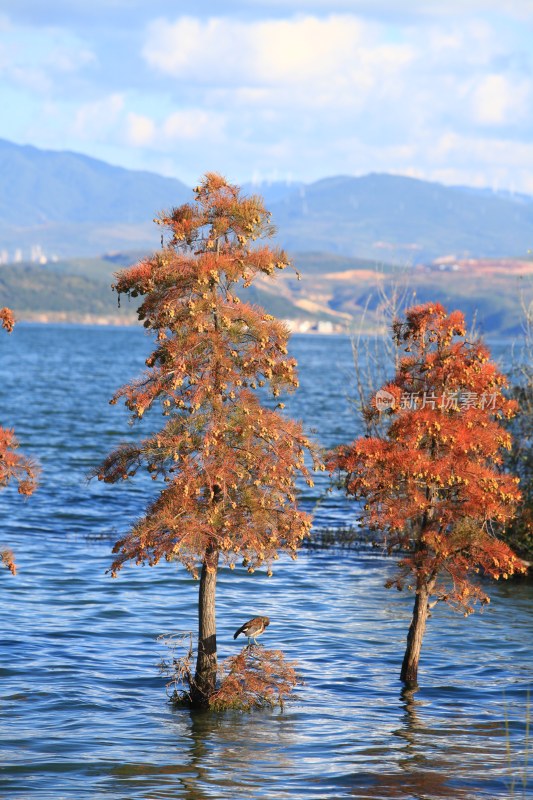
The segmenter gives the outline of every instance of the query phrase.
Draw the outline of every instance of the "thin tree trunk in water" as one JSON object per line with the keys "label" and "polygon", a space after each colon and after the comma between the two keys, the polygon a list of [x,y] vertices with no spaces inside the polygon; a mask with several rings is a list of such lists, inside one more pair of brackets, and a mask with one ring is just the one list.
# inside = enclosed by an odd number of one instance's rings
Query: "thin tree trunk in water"
{"label": "thin tree trunk in water", "polygon": [[407,684],[415,684],[417,681],[418,667],[423,638],[425,631],[428,614],[428,603],[430,592],[426,583],[424,582],[417,589],[412,619],[407,638],[407,646],[402,665],[400,679]]}
{"label": "thin tree trunk in water", "polygon": [[210,548],[206,552],[201,572],[199,591],[199,624],[198,647],[196,670],[191,695],[193,705],[203,706],[207,705],[209,698],[215,690],[216,684],[217,664],[216,625],[216,615],[215,606],[217,573],[219,556],[218,549]]}

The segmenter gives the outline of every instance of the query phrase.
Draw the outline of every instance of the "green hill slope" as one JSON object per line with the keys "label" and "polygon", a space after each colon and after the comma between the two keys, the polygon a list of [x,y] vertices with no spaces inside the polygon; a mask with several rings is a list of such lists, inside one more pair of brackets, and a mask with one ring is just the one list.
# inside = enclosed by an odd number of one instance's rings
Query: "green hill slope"
{"label": "green hill slope", "polygon": [[[301,281],[291,269],[278,274],[275,282],[259,279],[248,289],[238,292],[241,299],[262,305],[271,314],[290,321],[296,331],[327,326],[332,330],[348,332],[359,327],[364,319],[366,330],[375,330],[380,318],[379,309],[383,292],[388,293],[392,285],[399,281],[415,294],[416,302],[439,301],[449,308],[460,308],[471,322],[475,316],[481,332],[491,334],[518,334],[521,324],[520,294],[525,290],[528,297],[533,295],[533,261],[504,260],[498,261],[466,261],[441,269],[438,265],[408,270],[372,261],[322,253],[294,254],[293,262],[301,275]],[[19,319],[135,323],[137,302],[124,300],[118,310],[116,296],[110,288],[115,270],[134,261],[137,254],[126,254],[109,259],[71,259],[43,266],[31,264],[4,265],[0,267],[0,306],[6,305],[14,309]]]}

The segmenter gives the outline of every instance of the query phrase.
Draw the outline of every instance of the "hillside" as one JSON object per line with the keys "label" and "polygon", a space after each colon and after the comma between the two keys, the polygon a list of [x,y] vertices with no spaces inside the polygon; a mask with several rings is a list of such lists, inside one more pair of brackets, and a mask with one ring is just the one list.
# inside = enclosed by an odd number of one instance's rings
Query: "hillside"
{"label": "hillside", "polygon": [[0,139],[0,251],[7,250],[11,255],[19,248],[24,258],[28,258],[30,246],[40,245],[45,253],[63,256],[98,255],[112,250],[155,247],[160,235],[152,222],[157,210],[184,202],[190,198],[190,189],[177,180],[146,172],[127,170],[77,153],[40,150],[30,146],[20,146]]}
{"label": "hillside", "polygon": [[124,324],[135,323],[134,309],[126,306],[121,309],[117,308],[117,297],[110,291],[110,280],[94,279],[82,274],[70,274],[53,271],[34,264],[0,265],[0,306],[6,305],[14,311],[17,320],[42,321],[57,321]]}
{"label": "hillside", "polygon": [[[302,276],[299,282],[291,272],[282,272],[274,286],[267,280],[257,280],[257,286],[265,293],[261,301],[267,307],[284,299],[291,302],[295,308],[292,317],[301,320],[310,315],[316,319],[335,321],[338,329],[352,331],[359,328],[363,322],[367,331],[375,330],[382,293],[389,296],[393,285],[406,287],[415,302],[439,301],[450,309],[457,308],[464,312],[469,325],[475,320],[476,326],[482,334],[515,336],[521,333],[523,321],[521,295],[529,302],[533,299],[533,261],[513,259],[464,259],[451,264],[422,266],[412,269],[377,264],[359,259],[335,259],[326,254],[295,254],[294,261]],[[309,262],[315,269],[306,269]]]}
{"label": "hillside", "polygon": [[[296,253],[293,258],[302,280],[290,269],[278,274],[276,281],[259,278],[249,289],[238,292],[242,299],[262,305],[269,313],[290,321],[295,330],[327,330],[351,332],[363,325],[368,332],[376,330],[380,300],[380,286],[386,293],[395,281],[410,288],[418,302],[439,301],[450,308],[461,308],[471,323],[475,316],[480,331],[485,334],[517,335],[521,325],[520,292],[525,289],[529,299],[533,288],[533,260],[461,260],[453,263],[432,265],[407,270],[371,261],[321,253]],[[7,305],[14,309],[19,319],[49,321],[55,320],[124,323],[134,323],[137,302],[124,300],[118,310],[116,296],[110,289],[114,271],[135,260],[136,254],[125,254],[102,259],[72,259],[40,266],[31,263],[0,266],[0,306]]]}
{"label": "hillside", "polygon": [[271,206],[284,246],[291,251],[318,250],[354,256],[411,264],[429,261],[451,253],[456,258],[500,258],[508,256],[524,257],[533,245],[533,203],[488,192],[477,192],[399,176],[372,174],[360,178],[346,177],[328,178],[295,190]]}
{"label": "hillside", "polygon": [[[533,244],[533,198],[460,187],[456,188],[400,176],[373,174],[361,177],[333,176],[308,185],[283,183],[245,184],[245,191],[263,194],[278,229],[278,242],[291,252],[320,252],[406,264],[425,262],[450,254],[458,258],[524,258]],[[113,251],[151,250],[158,246],[160,231],[152,222],[157,211],[191,199],[191,192],[181,181],[147,172],[127,170],[76,153],[45,151],[0,140],[0,261],[29,259],[32,246],[34,256],[94,257]]]}

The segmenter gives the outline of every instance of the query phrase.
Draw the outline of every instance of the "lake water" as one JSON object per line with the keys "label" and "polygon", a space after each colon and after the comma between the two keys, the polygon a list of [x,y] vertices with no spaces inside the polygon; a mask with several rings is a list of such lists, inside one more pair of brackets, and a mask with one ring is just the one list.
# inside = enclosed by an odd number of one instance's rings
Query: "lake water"
{"label": "lake water", "polygon": [[[17,577],[1,572],[0,697],[0,797],[12,800],[120,800],[282,799],[385,798],[428,800],[527,797],[532,778],[526,788],[528,690],[533,678],[531,583],[494,584],[490,607],[466,620],[438,607],[430,621],[422,655],[419,691],[403,695],[398,678],[413,598],[382,587],[394,564],[377,551],[303,552],[296,562],[280,561],[271,580],[261,573],[221,570],[217,601],[220,657],[238,652],[231,633],[250,616],[266,613],[273,620],[262,641],[296,659],[305,682],[283,712],[196,714],[169,706],[156,664],[167,652],[157,640],[158,634],[196,629],[195,608],[197,585],[180,566],[162,564],[155,568],[126,567],[115,581],[107,575],[111,543],[142,510],[155,485],[143,480],[113,487],[84,481],[87,473],[116,443],[133,434],[124,409],[107,405],[115,388],[141,372],[149,341],[141,330],[21,325],[0,343],[0,422],[14,426],[25,451],[39,459],[43,468],[41,489],[26,503],[11,488],[0,494],[1,541],[14,549],[19,570]],[[357,435],[357,423],[346,396],[351,363],[350,340],[340,337],[295,337],[291,346],[300,363],[301,388],[287,406],[309,428],[320,429],[320,442],[329,446]],[[317,525],[345,526],[355,518],[355,507],[339,496],[330,496],[316,508]],[[304,504],[311,509],[326,484],[319,481],[314,495],[304,494]]]}

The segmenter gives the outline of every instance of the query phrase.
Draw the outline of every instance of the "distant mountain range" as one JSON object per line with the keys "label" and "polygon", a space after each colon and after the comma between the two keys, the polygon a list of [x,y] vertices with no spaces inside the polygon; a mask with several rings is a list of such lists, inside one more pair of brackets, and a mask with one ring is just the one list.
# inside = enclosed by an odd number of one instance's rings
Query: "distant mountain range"
{"label": "distant mountain range", "polygon": [[[308,184],[279,182],[243,185],[244,192],[262,194],[278,228],[278,242],[287,249],[303,278],[299,282],[289,270],[279,275],[276,283],[260,279],[240,296],[263,306],[272,314],[291,321],[296,329],[351,330],[363,325],[366,331],[377,330],[381,287],[386,291],[397,279],[411,288],[419,302],[437,300],[465,311],[470,322],[475,314],[483,333],[517,334],[521,326],[520,293],[525,286],[530,295],[533,284],[533,260],[528,253],[533,247],[533,198],[464,187],[453,188],[400,176],[374,174],[358,178],[339,176]],[[120,311],[110,287],[113,272],[160,246],[160,229],[152,223],[156,212],[192,199],[191,190],[180,181],[146,172],[129,171],[76,153],[42,151],[0,140],[0,306],[11,306],[22,320],[133,323],[137,304],[124,302]]]}
{"label": "distant mountain range", "polygon": [[[523,257],[533,246],[533,198],[462,187],[450,187],[396,175],[372,174],[362,177],[337,176],[308,184],[269,183],[244,185],[244,191],[262,194],[278,228],[278,241],[290,252],[329,252],[346,256],[407,263],[427,262],[445,255],[482,258]],[[191,199],[191,190],[180,181],[147,172],[128,170],[76,153],[48,151],[0,140],[0,259],[10,261],[29,258],[50,257],[98,256],[112,251],[151,250],[158,246],[160,233],[152,221],[158,211]]]}
{"label": "distant mountain range", "polygon": [[457,259],[469,257],[479,258],[524,257],[533,246],[533,198],[515,197],[451,187],[400,176],[381,174],[371,174],[360,178],[342,176],[324,179],[289,193],[271,207],[283,244],[289,251],[320,250],[352,256],[377,258],[398,263],[422,263],[451,254]]}
{"label": "distant mountain range", "polygon": [[184,202],[190,198],[190,189],[178,180],[146,172],[127,170],[77,153],[44,151],[31,146],[20,146],[0,139],[0,251],[7,250],[10,261],[18,249],[24,259],[29,257],[31,249],[40,247],[46,256],[92,256],[119,249],[149,249],[156,246],[159,235],[152,221],[158,210]]}

